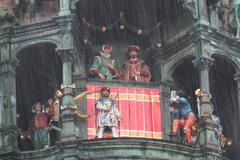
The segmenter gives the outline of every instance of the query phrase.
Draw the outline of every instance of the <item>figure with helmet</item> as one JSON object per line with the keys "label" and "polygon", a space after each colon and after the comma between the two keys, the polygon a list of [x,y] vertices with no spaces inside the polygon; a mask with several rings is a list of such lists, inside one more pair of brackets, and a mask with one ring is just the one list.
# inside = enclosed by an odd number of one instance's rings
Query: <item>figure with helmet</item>
{"label": "figure with helmet", "polygon": [[98,127],[98,131],[97,138],[103,138],[105,128],[106,129],[111,129],[113,138],[114,137],[119,137],[119,135],[117,131],[117,127],[118,123],[120,120],[120,114],[116,105],[114,101],[114,99],[110,98],[110,88],[106,87],[102,87],[101,91],[101,97],[97,100],[96,107],[98,111],[97,122]]}

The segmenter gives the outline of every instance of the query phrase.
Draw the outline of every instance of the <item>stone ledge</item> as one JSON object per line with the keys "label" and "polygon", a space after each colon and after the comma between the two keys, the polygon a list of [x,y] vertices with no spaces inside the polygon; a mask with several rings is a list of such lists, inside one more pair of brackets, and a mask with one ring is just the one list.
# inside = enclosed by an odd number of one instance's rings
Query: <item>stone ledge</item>
{"label": "stone ledge", "polygon": [[[187,145],[179,144],[168,141],[156,139],[136,138],[111,138],[109,139],[104,139],[82,140],[78,140],[61,142],[57,142],[56,146],[46,149],[36,151],[20,152],[20,159],[28,160],[29,159],[65,159],[71,158],[76,159],[155,159],[164,160],[162,159],[191,160],[199,160],[204,158],[204,152],[200,148]],[[207,150],[217,157],[221,157],[220,153],[218,154],[213,150]]]}

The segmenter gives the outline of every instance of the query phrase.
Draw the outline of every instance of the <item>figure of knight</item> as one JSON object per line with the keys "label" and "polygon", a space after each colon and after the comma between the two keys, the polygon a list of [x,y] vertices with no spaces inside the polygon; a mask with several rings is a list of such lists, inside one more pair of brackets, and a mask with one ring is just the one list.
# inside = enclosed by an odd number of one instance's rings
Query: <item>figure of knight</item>
{"label": "figure of knight", "polygon": [[97,124],[98,126],[98,133],[97,137],[99,138],[103,138],[105,128],[106,130],[107,128],[112,130],[112,136],[115,137],[119,137],[119,135],[117,131],[117,125],[119,120],[120,122],[120,114],[113,99],[111,98],[110,97],[110,89],[107,87],[103,87],[101,90],[101,96],[97,101],[96,107],[98,110]]}

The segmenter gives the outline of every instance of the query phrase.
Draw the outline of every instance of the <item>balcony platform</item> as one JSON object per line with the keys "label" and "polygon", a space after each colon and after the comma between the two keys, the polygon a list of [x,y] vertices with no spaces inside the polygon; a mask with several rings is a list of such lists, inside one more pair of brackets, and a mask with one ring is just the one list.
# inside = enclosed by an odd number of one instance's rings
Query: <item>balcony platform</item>
{"label": "balcony platform", "polygon": [[[59,160],[64,159],[64,160],[87,159],[99,159],[103,160],[110,159],[140,159],[163,160],[197,160],[204,159],[204,152],[199,147],[195,147],[187,145],[179,144],[168,141],[156,139],[136,138],[111,138],[109,139],[102,139],[82,140],[78,140],[62,142],[57,142],[56,146],[46,149],[39,150],[35,151],[21,152],[19,154],[19,159],[26,160],[31,159],[35,159]],[[208,154],[220,155],[219,151],[208,149]]]}

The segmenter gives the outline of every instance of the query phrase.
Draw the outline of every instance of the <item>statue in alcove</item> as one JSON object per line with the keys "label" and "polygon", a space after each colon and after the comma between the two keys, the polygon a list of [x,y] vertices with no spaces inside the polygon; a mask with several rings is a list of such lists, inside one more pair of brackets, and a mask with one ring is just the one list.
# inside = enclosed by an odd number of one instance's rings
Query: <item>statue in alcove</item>
{"label": "statue in alcove", "polygon": [[60,106],[60,99],[61,99],[63,94],[62,93],[60,90],[56,90],[55,95],[53,98],[48,99],[48,101],[45,107],[45,111],[47,112],[50,117],[49,125],[50,139],[51,145],[59,139],[59,132],[61,132],[61,130],[62,129],[58,128],[59,124]]}
{"label": "statue in alcove", "polygon": [[178,117],[174,117],[172,123],[172,128],[171,135],[176,136],[177,134],[178,127],[180,126],[182,127],[186,137],[187,143],[191,144],[192,142],[192,128],[194,125],[196,121],[196,119],[194,114],[192,111],[190,103],[187,97],[183,91],[181,90],[180,89],[175,97],[171,97],[170,102],[171,104],[175,104],[174,107],[170,106],[169,109],[170,112],[176,115],[180,115],[178,119]]}
{"label": "statue in alcove", "polygon": [[3,119],[2,121],[3,125],[9,126],[14,124],[13,119],[14,119],[13,116],[13,112],[14,106],[16,102],[14,101],[16,101],[14,96],[7,93],[6,93],[4,97],[3,95],[3,109],[1,115],[2,113]]}
{"label": "statue in alcove", "polygon": [[234,28],[236,28],[236,33],[235,37],[238,38],[239,38],[240,34],[240,9],[239,11],[240,7],[240,0],[232,0],[230,8],[230,12],[231,12],[229,20],[229,24]]}
{"label": "statue in alcove", "polygon": [[119,137],[119,135],[117,131],[117,125],[121,118],[120,119],[120,114],[118,110],[114,101],[114,99],[110,98],[110,88],[106,87],[103,87],[101,90],[101,97],[97,100],[96,107],[98,110],[97,122],[98,128],[98,132],[97,137],[99,138],[103,138],[104,132],[106,129],[110,129],[112,132],[112,136],[115,137]]}
{"label": "statue in alcove", "polygon": [[230,146],[232,144],[232,140],[228,138],[225,137],[222,132],[223,132],[223,128],[221,124],[220,119],[218,116],[214,115],[212,115],[212,119],[216,127],[213,129],[215,129],[215,133],[217,140],[218,138],[218,144],[219,142],[220,149],[225,147],[225,145]]}
{"label": "statue in alcove", "polygon": [[43,112],[43,107],[41,103],[39,102],[38,102],[33,106],[32,110],[33,114],[34,112],[35,114],[32,120],[30,125],[29,130],[33,143],[34,149],[37,149],[48,148],[49,146],[48,130],[47,129],[49,125],[49,114],[45,112]]}
{"label": "statue in alcove", "polygon": [[115,60],[111,58],[112,45],[108,44],[106,44],[102,46],[102,51],[100,51],[100,55],[99,56],[95,56],[94,61],[90,69],[90,73],[94,75],[96,77],[103,80],[110,80],[117,79],[118,77],[118,71],[117,69]]}
{"label": "statue in alcove", "polygon": [[228,31],[228,22],[230,14],[230,0],[220,0],[220,18],[222,22],[222,24],[223,30]]}
{"label": "statue in alcove", "polygon": [[211,26],[218,29],[219,25],[219,8],[220,4],[219,0],[207,0],[207,4],[209,12],[210,20],[210,22]]}
{"label": "statue in alcove", "polygon": [[135,45],[130,45],[132,46],[127,47],[127,53],[129,54],[130,58],[126,63],[124,63],[122,74],[121,73],[120,79],[128,81],[149,82],[151,78],[150,68],[149,70],[149,68],[143,60],[139,59],[138,58],[139,50],[140,50],[139,46]]}

